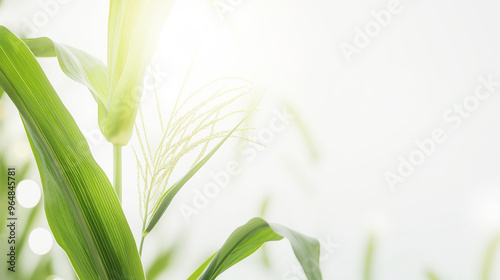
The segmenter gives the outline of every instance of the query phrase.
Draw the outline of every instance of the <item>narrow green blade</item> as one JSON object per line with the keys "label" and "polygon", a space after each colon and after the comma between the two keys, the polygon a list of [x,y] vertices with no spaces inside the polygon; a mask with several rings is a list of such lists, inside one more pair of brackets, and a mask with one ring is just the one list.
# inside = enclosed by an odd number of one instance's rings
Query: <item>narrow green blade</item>
{"label": "narrow green blade", "polygon": [[215,256],[216,256],[217,252],[210,257],[201,265],[196,270],[187,280],[196,280],[201,276],[203,272],[210,263]]}
{"label": "narrow green blade", "polygon": [[80,279],[144,279],[144,273],[134,239],[117,197],[106,175],[93,159],[86,141],[72,117],[62,103],[33,55],[25,44],[5,27],[0,26],[0,85],[20,112],[37,164],[42,181],[46,216],[55,239],[67,254],[76,272]]}
{"label": "narrow green blade", "polygon": [[209,153],[201,160],[194,166],[191,169],[188,173],[177,182],[164,194],[154,212],[143,234],[145,236],[150,233],[155,226],[163,215],[166,210],[175,196],[184,185],[188,182],[215,153],[238,128],[248,117],[253,111],[256,108],[254,107],[249,114],[234,127]]}
{"label": "narrow green blade", "polygon": [[[235,230],[229,237],[223,246],[216,254],[199,279],[200,280],[213,280],[227,269],[249,256],[261,247],[265,242],[272,241],[277,241],[286,238],[290,241],[292,248],[306,275],[309,280],[318,280],[322,279],[319,263],[320,251],[320,244],[316,239],[306,236],[280,225],[274,224],[270,224],[260,218],[254,218],[244,225]],[[191,280],[195,278],[188,278]]]}

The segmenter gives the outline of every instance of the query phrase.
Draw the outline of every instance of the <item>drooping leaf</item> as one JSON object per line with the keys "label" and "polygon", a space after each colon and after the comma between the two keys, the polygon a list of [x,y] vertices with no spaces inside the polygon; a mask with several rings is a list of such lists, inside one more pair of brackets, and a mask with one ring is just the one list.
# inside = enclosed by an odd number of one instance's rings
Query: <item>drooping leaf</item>
{"label": "drooping leaf", "polygon": [[44,37],[40,37],[38,38],[26,38],[22,39],[25,43],[30,49],[36,57],[55,57],[56,53],[53,42],[50,38]]}
{"label": "drooping leaf", "polygon": [[[270,224],[260,218],[254,218],[244,225],[235,230],[230,236],[218,252],[217,252],[204,271],[199,280],[213,280],[227,269],[249,256],[261,247],[265,242],[272,241],[277,241],[287,237],[290,242],[294,252],[306,275],[309,280],[318,280],[322,279],[319,263],[320,249],[320,244],[316,239],[306,236],[295,231],[278,224]],[[188,278],[191,280],[195,278]]]}
{"label": "drooping leaf", "polygon": [[100,60],[85,52],[75,48],[62,44],[57,43],[46,37],[29,39],[23,39],[35,56],[40,57],[57,57],[59,65],[64,73],[70,78],[88,88],[99,107],[99,115],[106,115],[107,110],[106,105],[108,97],[108,87],[107,68]]}
{"label": "drooping leaf", "polygon": [[127,144],[130,139],[135,121],[142,92],[141,87],[146,68],[150,61],[155,50],[161,29],[175,0],[111,0],[108,27],[108,55],[107,62],[109,74],[109,93],[106,105],[109,113],[104,116],[99,116],[99,122],[104,124],[102,128],[103,133],[107,140],[115,145],[122,146]]}
{"label": "drooping leaf", "polygon": [[23,121],[35,157],[42,181],[46,216],[55,239],[66,253],[80,279],[144,279],[144,273],[134,239],[117,197],[106,175],[93,159],[87,142],[71,116],[64,106],[33,55],[25,44],[5,27],[0,26],[0,86],[5,91],[19,111]]}

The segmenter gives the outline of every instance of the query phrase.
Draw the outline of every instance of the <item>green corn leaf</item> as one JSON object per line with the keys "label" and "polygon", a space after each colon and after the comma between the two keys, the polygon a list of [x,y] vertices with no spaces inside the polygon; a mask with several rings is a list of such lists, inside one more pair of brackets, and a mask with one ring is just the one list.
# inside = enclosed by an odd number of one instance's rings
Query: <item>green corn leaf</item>
{"label": "green corn leaf", "polygon": [[[100,60],[85,52],[75,48],[62,44],[57,43],[46,37],[39,37],[41,38],[23,39],[23,40],[36,57],[57,57],[60,66],[62,70],[68,77],[85,86],[89,89],[98,105],[99,119],[107,115],[107,110],[106,105],[108,97],[108,74],[106,66]],[[102,131],[104,123],[100,121],[99,125]]]}
{"label": "green corn leaf", "polygon": [[196,280],[201,276],[203,272],[210,263],[215,256],[216,256],[217,252],[210,257],[199,267],[193,273],[187,280]]}
{"label": "green corn leaf", "polygon": [[130,139],[135,121],[142,92],[141,88],[144,75],[156,47],[163,24],[175,0],[111,0],[108,27],[108,52],[109,94],[107,102],[108,114],[100,117],[99,123],[103,123],[103,133],[107,140],[115,145],[122,146],[127,144]]}
{"label": "green corn leaf", "polygon": [[117,197],[106,175],[93,159],[86,141],[72,117],[64,106],[33,55],[25,44],[6,28],[0,26],[0,86],[5,91],[19,111],[23,121],[35,157],[42,181],[46,217],[55,239],[68,256],[79,279],[144,279],[144,273],[134,239]]}
{"label": "green corn leaf", "polygon": [[[320,249],[320,244],[316,239],[303,235],[295,231],[278,224],[270,224],[260,218],[254,218],[244,225],[235,230],[229,237],[223,246],[215,255],[199,279],[200,280],[212,280],[229,268],[252,254],[262,246],[265,242],[272,241],[277,241],[287,237],[290,242],[294,252],[306,275],[309,280],[318,280],[322,279],[319,263]],[[187,280],[194,280],[194,277]]]}
{"label": "green corn leaf", "polygon": [[164,194],[154,212],[146,228],[143,233],[143,237],[150,233],[155,226],[163,215],[166,210],[175,196],[184,185],[188,182],[215,153],[238,128],[246,119],[252,113],[255,108],[253,108],[249,114],[234,127],[209,153],[201,160],[194,166],[191,169],[187,174],[178,181]]}

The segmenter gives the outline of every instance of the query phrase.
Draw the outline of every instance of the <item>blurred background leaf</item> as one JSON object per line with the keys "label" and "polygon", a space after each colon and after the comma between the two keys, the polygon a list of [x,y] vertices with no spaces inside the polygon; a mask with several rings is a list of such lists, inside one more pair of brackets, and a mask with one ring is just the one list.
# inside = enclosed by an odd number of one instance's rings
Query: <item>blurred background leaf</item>
{"label": "blurred background leaf", "polygon": [[172,246],[164,250],[157,255],[153,262],[150,266],[146,271],[146,275],[148,280],[160,279],[161,274],[165,272],[168,268],[172,267],[172,264],[176,257],[178,253],[179,249],[179,242],[175,242]]}
{"label": "blurred background leaf", "polygon": [[500,243],[500,235],[498,235],[490,241],[486,250],[483,262],[481,274],[481,279],[484,280],[490,280],[493,268],[497,267],[494,263],[497,250]]}
{"label": "blurred background leaf", "polygon": [[431,271],[427,271],[426,273],[428,280],[439,280],[438,276],[433,272]]}
{"label": "blurred background leaf", "polygon": [[375,245],[375,236],[373,233],[369,238],[366,247],[365,257],[364,270],[364,280],[372,280],[373,274],[373,264]]}

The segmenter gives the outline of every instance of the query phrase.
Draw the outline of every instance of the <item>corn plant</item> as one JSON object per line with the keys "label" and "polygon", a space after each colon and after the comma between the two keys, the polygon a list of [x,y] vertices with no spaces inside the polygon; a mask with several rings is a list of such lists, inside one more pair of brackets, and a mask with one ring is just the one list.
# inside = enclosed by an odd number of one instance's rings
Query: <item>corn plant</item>
{"label": "corn plant", "polygon": [[[155,200],[145,199],[144,223],[139,249],[121,206],[121,150],[129,141],[133,133],[142,93],[141,85],[146,69],[150,62],[162,26],[173,5],[173,1],[159,0],[111,0],[108,27],[108,42],[107,65],[81,50],[43,38],[20,39],[5,27],[0,26],[0,87],[18,109],[41,177],[44,195],[45,214],[54,238],[67,255],[76,274],[81,279],[146,279],[141,258],[142,244],[147,236],[156,226],[176,195],[203,166],[239,128],[245,117],[232,129],[218,133],[213,131],[214,124],[220,119],[218,106],[201,113],[207,119],[198,126],[212,127],[212,132],[208,139],[195,145],[204,148],[189,171],[172,185],[166,178],[172,173],[159,172],[148,183],[157,190]],[[317,240],[280,225],[267,222],[260,218],[255,218],[234,231],[220,249],[204,262],[188,279],[213,279],[235,264],[252,254],[266,242],[287,238],[308,279],[322,279],[319,267],[319,244]],[[37,61],[35,57],[56,57],[63,72],[72,79],[88,88],[97,104],[99,127],[104,136],[114,147],[114,179],[112,183],[93,157],[86,141],[70,113],[63,104]],[[182,154],[181,146],[190,147],[191,136],[182,134],[185,126],[181,120],[189,119],[192,115],[171,116],[164,132],[163,143],[170,143],[177,137],[184,139],[179,145],[161,145],[159,153],[173,156],[157,157],[157,163],[172,169],[176,164],[175,159]],[[208,144],[217,137],[220,141],[208,152]],[[153,188],[144,187],[146,193]],[[143,175],[148,172],[139,170]]]}

